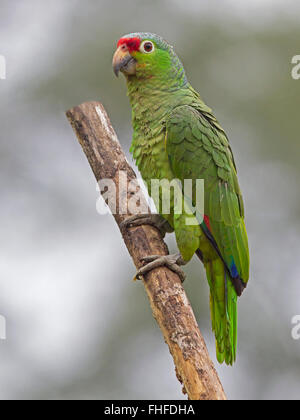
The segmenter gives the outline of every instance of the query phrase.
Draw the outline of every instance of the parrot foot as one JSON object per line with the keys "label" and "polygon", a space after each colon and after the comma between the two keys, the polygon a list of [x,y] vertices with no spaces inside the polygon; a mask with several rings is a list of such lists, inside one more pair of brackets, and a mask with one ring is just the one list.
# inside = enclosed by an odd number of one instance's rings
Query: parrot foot
{"label": "parrot foot", "polygon": [[161,215],[157,214],[138,214],[133,216],[132,216],[127,219],[120,224],[120,226],[121,230],[126,229],[131,227],[135,227],[145,225],[149,225],[153,226],[157,228],[161,234],[163,238],[165,237],[166,233],[172,233],[173,231],[172,227],[170,225],[167,220],[164,219]]}
{"label": "parrot foot", "polygon": [[142,276],[148,273],[154,269],[164,266],[168,267],[171,271],[175,272],[180,278],[182,283],[185,281],[186,277],[185,272],[179,267],[188,264],[182,258],[181,254],[172,254],[174,255],[160,256],[154,255],[143,258],[141,261],[147,263],[146,265],[139,269],[136,275],[135,280],[137,279],[140,280]]}

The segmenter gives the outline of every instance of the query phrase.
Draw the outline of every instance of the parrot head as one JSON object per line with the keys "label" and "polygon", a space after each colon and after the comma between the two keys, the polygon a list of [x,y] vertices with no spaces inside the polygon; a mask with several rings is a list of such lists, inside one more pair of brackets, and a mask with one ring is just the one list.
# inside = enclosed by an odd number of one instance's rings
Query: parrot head
{"label": "parrot head", "polygon": [[117,48],[113,60],[113,68],[117,77],[121,71],[128,80],[137,79],[171,79],[179,81],[182,85],[187,83],[185,73],[181,62],[175,53],[172,46],[167,43],[164,39],[157,35],[149,33],[134,33],[124,36],[118,41]]}

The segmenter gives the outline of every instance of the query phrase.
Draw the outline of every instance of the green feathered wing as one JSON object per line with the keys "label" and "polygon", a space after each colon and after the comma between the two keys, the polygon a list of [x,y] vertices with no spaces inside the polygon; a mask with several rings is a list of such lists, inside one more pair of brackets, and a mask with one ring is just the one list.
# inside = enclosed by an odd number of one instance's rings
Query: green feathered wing
{"label": "green feathered wing", "polygon": [[[216,337],[217,357],[220,363],[232,364],[236,358],[237,332],[237,295],[241,294],[249,279],[249,256],[247,235],[244,222],[244,209],[242,197],[238,182],[236,168],[227,137],[209,109],[199,100],[195,104],[179,106],[173,110],[166,120],[166,149],[172,170],[175,176],[183,182],[187,179],[204,179],[205,185],[205,217],[201,226],[205,239],[199,246],[200,254],[206,269],[211,294],[210,300],[212,327]],[[194,203],[196,197],[191,197]]]}

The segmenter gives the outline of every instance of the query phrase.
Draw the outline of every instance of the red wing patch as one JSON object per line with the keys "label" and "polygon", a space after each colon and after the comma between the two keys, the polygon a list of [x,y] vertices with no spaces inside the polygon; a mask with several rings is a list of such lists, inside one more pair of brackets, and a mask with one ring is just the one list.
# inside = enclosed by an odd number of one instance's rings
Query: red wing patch
{"label": "red wing patch", "polygon": [[210,221],[208,216],[206,215],[204,215],[204,220],[205,224],[210,231],[211,231]]}

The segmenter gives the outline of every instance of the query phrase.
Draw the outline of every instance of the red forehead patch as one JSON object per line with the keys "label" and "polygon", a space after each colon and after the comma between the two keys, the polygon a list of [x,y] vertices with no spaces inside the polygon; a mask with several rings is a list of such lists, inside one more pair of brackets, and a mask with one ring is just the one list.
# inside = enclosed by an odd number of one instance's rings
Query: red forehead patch
{"label": "red forehead patch", "polygon": [[141,42],[140,38],[136,37],[137,38],[121,38],[119,41],[117,46],[119,47],[122,45],[126,44],[127,48],[128,48],[129,52],[138,51],[140,47],[141,43]]}

